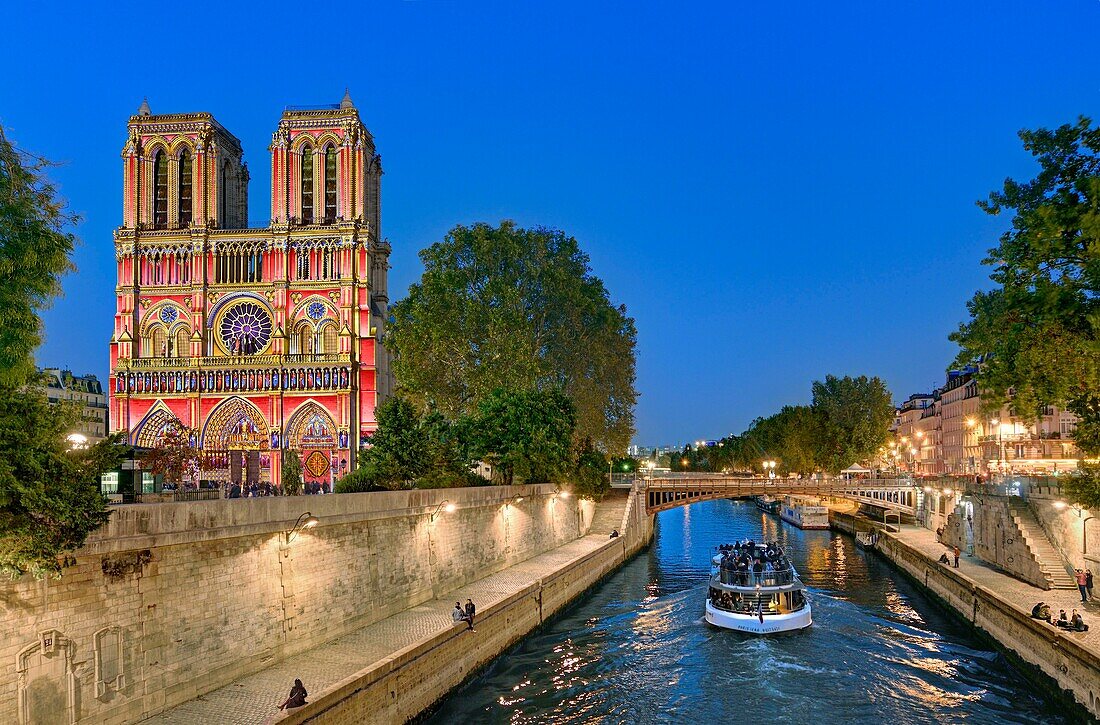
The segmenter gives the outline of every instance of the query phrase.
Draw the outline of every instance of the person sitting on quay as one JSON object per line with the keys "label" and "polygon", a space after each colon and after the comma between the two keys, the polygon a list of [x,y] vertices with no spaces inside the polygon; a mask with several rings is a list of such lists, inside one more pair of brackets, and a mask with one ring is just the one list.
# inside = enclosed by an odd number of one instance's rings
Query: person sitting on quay
{"label": "person sitting on quay", "polygon": [[1061,608],[1057,621],[1053,623],[1059,627],[1064,628],[1068,628],[1069,622],[1065,610]]}
{"label": "person sitting on quay", "polygon": [[1081,615],[1077,610],[1073,610],[1072,616],[1071,616],[1069,628],[1074,631],[1081,632],[1088,631],[1089,627],[1085,624]]}
{"label": "person sitting on quay", "polygon": [[950,565],[950,562],[946,552],[940,554],[942,556],[938,559],[938,563],[946,565]]}
{"label": "person sitting on quay", "polygon": [[1033,609],[1031,613],[1031,617],[1045,621],[1049,623],[1051,619],[1051,614],[1050,607],[1044,602],[1039,602]]}
{"label": "person sitting on quay", "polygon": [[279,710],[294,708],[303,706],[307,703],[306,698],[308,693],[300,679],[295,679],[294,684],[286,701],[279,706]]}
{"label": "person sitting on quay", "polygon": [[617,529],[613,529],[613,530],[610,534],[609,538],[611,539],[618,538],[620,534],[619,533]]}
{"label": "person sitting on quay", "polygon": [[452,612],[453,622],[457,623],[460,622],[466,622],[468,625],[467,629],[472,629],[472,623],[464,611],[460,602],[456,601],[454,610]]}

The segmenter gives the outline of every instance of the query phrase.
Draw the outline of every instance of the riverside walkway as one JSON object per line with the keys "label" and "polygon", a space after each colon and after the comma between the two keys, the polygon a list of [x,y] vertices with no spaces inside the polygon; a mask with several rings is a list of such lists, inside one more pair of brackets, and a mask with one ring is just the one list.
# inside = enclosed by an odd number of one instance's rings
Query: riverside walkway
{"label": "riverside walkway", "polygon": [[[1052,610],[1052,617],[1057,618],[1059,609],[1065,609],[1068,618],[1074,609],[1078,610],[1091,629],[1086,632],[1071,632],[1048,624],[1050,631],[1060,634],[1100,657],[1100,589],[1094,589],[1095,598],[1088,603],[1082,603],[1078,590],[1044,590],[1008,575],[975,557],[964,554],[960,557],[960,567],[953,570],[974,583],[994,592],[1017,608],[1028,617],[1033,607],[1040,601],[1046,602]],[[946,551],[951,556],[949,549],[937,541],[935,533],[925,528],[913,525],[903,525],[895,536],[904,543],[935,560]]]}
{"label": "riverside walkway", "polygon": [[[212,723],[223,725],[263,725],[279,715],[278,705],[286,699],[295,678],[301,679],[312,700],[326,689],[340,682],[350,675],[381,661],[401,650],[445,630],[466,625],[453,623],[451,613],[455,600],[472,599],[480,610],[503,600],[605,544],[612,529],[620,527],[627,499],[614,497],[598,504],[589,534],[559,547],[521,562],[415,607],[408,609],[274,664],[262,671],[243,678],[142,721],[162,725],[189,725]],[[477,631],[467,634],[477,638]]]}

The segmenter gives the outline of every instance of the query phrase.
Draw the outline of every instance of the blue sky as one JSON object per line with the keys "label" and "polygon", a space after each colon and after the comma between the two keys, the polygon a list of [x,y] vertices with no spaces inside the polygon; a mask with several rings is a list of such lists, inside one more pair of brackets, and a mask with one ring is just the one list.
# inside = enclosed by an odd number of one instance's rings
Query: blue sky
{"label": "blue sky", "polygon": [[250,216],[254,223],[267,223],[270,173],[266,148],[284,105],[338,101],[347,85],[384,158],[383,231],[392,243],[391,297],[399,299],[421,271],[416,253],[457,223],[503,219],[560,227],[578,238],[617,302],[626,303],[638,326],[638,442],[675,442],[740,432],[752,418],[809,399],[811,381],[828,373],[880,375],[898,399],[938,384],[954,352],[947,336],[965,315],[965,300],[987,280],[980,260],[1005,226],[973,205],[1008,176],[1028,177],[1035,169],[1014,135],[1019,128],[1056,125],[1097,112],[1100,77],[1095,56],[1100,4],[1094,0],[1044,2],[802,3],[387,2],[352,4],[193,3],[159,11],[155,3],[96,5],[60,0],[41,10],[21,2],[5,10],[10,31],[1,50],[0,121],[19,145],[65,164],[53,173],[74,210],[83,215],[77,273],[66,279],[65,294],[46,315],[47,337],[38,362],[106,375],[114,301],[113,229],[121,222],[121,152],[127,119],[146,95],[154,113],[208,111],[241,139],[251,171]]}

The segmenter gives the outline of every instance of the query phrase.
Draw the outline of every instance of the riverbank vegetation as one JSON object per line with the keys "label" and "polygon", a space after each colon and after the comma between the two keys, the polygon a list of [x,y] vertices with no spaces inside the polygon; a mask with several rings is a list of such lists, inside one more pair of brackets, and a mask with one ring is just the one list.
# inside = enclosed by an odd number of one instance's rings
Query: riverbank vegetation
{"label": "riverbank vegetation", "polygon": [[812,383],[812,404],[784,407],[774,415],[754,420],[743,433],[726,437],[709,446],[687,446],[680,455],[671,457],[671,470],[764,472],[763,461],[775,461],[775,471],[780,475],[795,474],[808,475],[817,472],[836,473],[857,462],[871,460],[886,442],[894,411],[891,395],[882,380],[876,377],[839,377],[828,375],[825,380]]}
{"label": "riverbank vegetation", "polygon": [[496,227],[481,223],[453,228],[443,240],[420,252],[425,271],[406,297],[394,305],[384,344],[391,353],[399,393],[376,410],[378,427],[356,470],[337,483],[337,491],[517,483],[570,482],[581,495],[601,495],[607,486],[608,456],[622,455],[634,432],[635,325],[623,306],[614,304],[575,239],[556,229],[523,229],[506,220]]}
{"label": "riverbank vegetation", "polygon": [[[1005,405],[1027,423],[1036,420],[1047,406],[1061,406],[1077,415],[1075,442],[1085,458],[1100,457],[1100,129],[1085,117],[1053,129],[1022,130],[1019,134],[1025,150],[1034,157],[1040,169],[1032,180],[1009,180],[978,205],[991,215],[1012,214],[1011,226],[983,262],[992,267],[993,289],[977,292],[967,305],[971,317],[950,337],[961,347],[955,365],[978,365],[984,412],[996,413]],[[1064,489],[1077,502],[1091,506],[1100,505],[1100,469],[1087,463]]]}

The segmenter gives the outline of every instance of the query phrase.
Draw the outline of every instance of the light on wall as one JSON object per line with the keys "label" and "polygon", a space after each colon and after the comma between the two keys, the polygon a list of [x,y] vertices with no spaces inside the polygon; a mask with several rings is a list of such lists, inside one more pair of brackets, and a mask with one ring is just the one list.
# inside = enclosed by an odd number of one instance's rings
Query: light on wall
{"label": "light on wall", "polygon": [[452,513],[456,510],[456,505],[445,500],[440,503],[432,514],[430,514],[430,522],[434,522],[441,512]]}
{"label": "light on wall", "polygon": [[288,544],[302,531],[315,527],[320,521],[309,512],[305,512],[299,516],[291,530],[286,533],[286,543]]}

